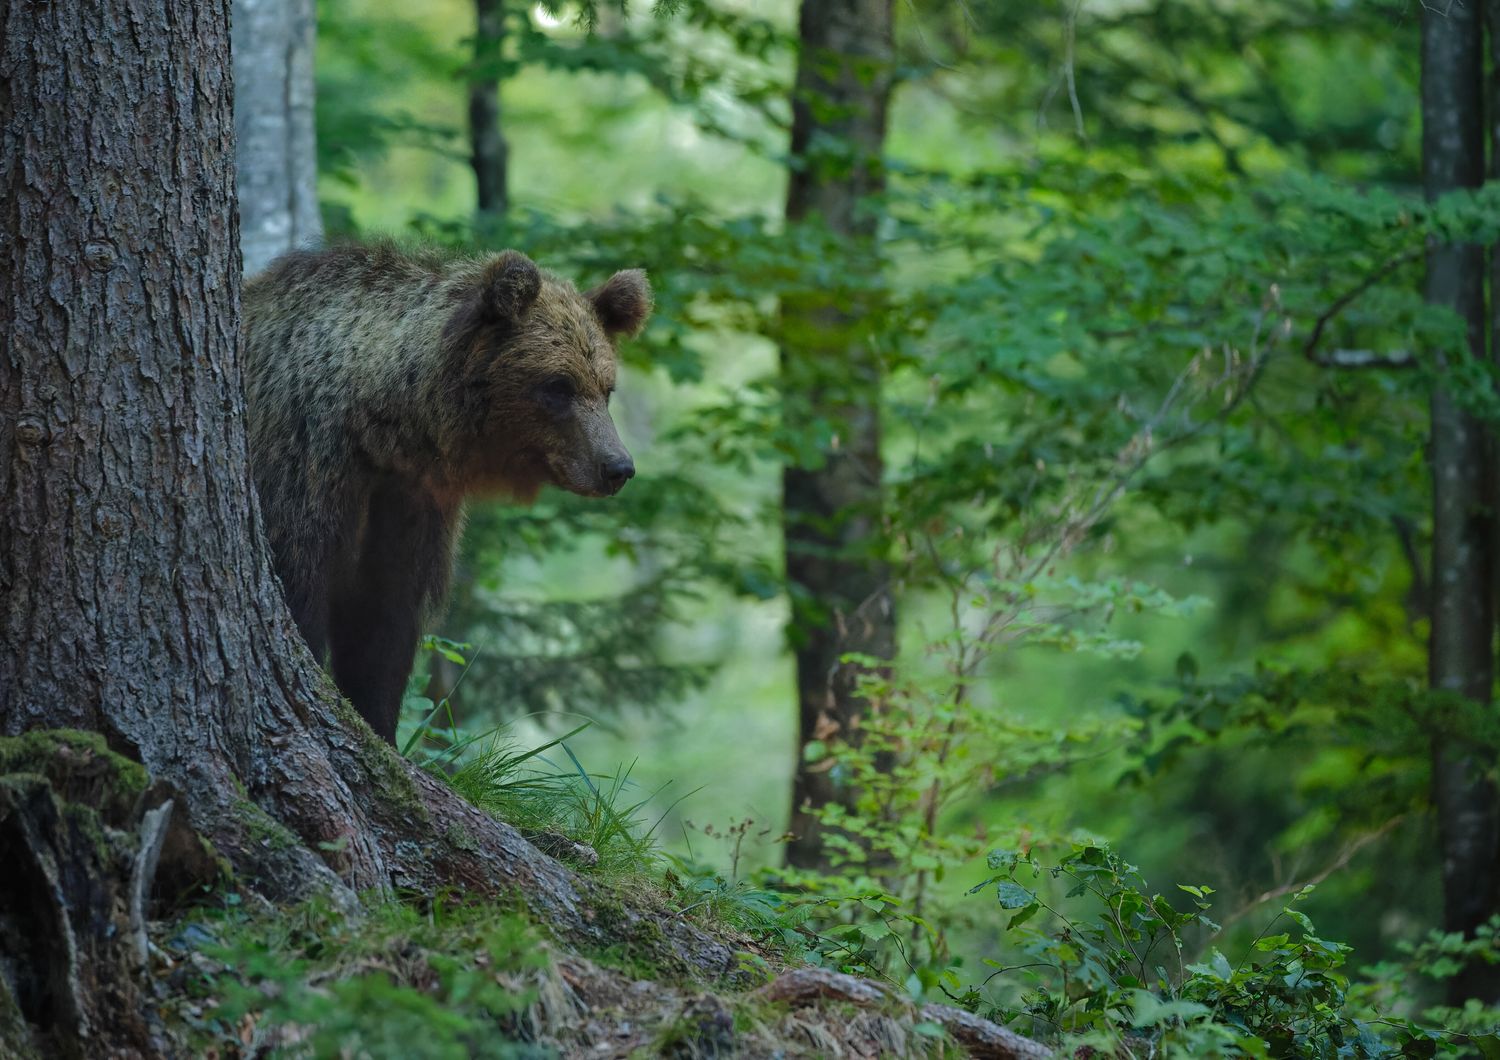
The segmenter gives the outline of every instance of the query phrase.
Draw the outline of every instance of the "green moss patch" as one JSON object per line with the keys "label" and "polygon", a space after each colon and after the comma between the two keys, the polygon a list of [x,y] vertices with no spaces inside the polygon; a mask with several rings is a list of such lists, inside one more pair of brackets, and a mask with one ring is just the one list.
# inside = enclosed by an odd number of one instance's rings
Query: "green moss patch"
{"label": "green moss patch", "polygon": [[46,778],[62,803],[75,803],[93,808],[105,822],[119,827],[131,822],[136,814],[141,796],[150,784],[150,778],[142,765],[110,750],[100,734],[60,729],[34,731],[15,737],[0,738],[0,776],[13,773],[34,773]]}

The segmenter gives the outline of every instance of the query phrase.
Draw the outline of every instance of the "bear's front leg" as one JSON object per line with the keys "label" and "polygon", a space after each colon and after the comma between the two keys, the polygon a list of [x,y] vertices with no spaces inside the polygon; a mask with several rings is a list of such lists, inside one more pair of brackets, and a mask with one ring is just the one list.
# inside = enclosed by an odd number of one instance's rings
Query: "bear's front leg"
{"label": "bear's front leg", "polygon": [[333,589],[329,628],[333,676],[340,690],[379,736],[394,744],[401,701],[413,664],[425,605],[446,581],[449,536],[444,514],[423,495],[391,481],[373,491],[356,563]]}

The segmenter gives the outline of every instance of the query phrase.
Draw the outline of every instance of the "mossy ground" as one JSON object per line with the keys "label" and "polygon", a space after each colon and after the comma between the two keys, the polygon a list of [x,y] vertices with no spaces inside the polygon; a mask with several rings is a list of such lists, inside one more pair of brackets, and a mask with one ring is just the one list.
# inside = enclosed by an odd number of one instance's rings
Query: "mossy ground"
{"label": "mossy ground", "polygon": [[248,913],[238,902],[222,899],[158,929],[163,1015],[187,1053],[231,1057],[261,1055],[429,1058],[580,1056],[634,1057],[813,1056],[956,1056],[944,1042],[914,1031],[909,1014],[837,1004],[798,1008],[763,1000],[748,981],[739,987],[695,983],[678,968],[654,964],[650,939],[620,942],[621,961],[571,952],[519,909],[493,904],[415,906],[392,901],[371,904],[358,920],[316,902],[272,913]]}

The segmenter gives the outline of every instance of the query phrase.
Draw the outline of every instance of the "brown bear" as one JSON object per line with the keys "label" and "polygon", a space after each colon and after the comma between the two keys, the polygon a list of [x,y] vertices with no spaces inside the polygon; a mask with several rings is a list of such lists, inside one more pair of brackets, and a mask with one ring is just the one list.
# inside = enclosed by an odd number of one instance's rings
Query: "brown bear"
{"label": "brown bear", "polygon": [[514,250],[481,259],[455,259],[387,244],[349,245],[287,254],[245,284],[247,409],[253,477],[278,574],[291,612],[316,658],[329,661],[337,685],[379,736],[394,743],[399,707],[423,624],[445,596],[466,497],[499,494],[528,504],[549,483],[588,497],[616,494],[636,471],[607,410],[616,379],[617,340],[640,331],[651,310],[651,290],[641,270],[624,270],[585,294]]}

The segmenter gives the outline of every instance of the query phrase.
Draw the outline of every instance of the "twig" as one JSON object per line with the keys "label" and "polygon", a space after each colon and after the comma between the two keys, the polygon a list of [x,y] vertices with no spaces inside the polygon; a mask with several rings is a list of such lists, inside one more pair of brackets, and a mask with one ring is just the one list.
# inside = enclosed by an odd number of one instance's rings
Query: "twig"
{"label": "twig", "polygon": [[1303,349],[1304,356],[1312,363],[1327,367],[1348,368],[1387,368],[1408,367],[1416,363],[1411,351],[1400,350],[1387,354],[1380,354],[1367,350],[1340,349],[1319,355],[1317,348],[1327,325],[1351,304],[1377,284],[1401,267],[1417,259],[1423,251],[1419,249],[1412,249],[1391,258],[1357,284],[1336,298],[1316,320]]}
{"label": "twig", "polygon": [[1065,27],[1065,49],[1064,72],[1070,103],[1074,117],[1076,133],[1080,141],[1087,141],[1082,112],[1077,90],[1075,72],[1076,25],[1083,0],[1075,0],[1068,15]]}
{"label": "twig", "polygon": [[1320,871],[1305,881],[1285,884],[1264,892],[1236,911],[1223,919],[1222,926],[1227,927],[1248,915],[1263,904],[1298,893],[1308,887],[1319,885],[1337,872],[1345,868],[1360,850],[1386,835],[1406,818],[1407,814],[1400,814],[1388,820],[1377,829],[1357,838],[1346,846],[1333,861]]}
{"label": "twig", "polygon": [[132,866],[128,900],[129,925],[136,958],[140,967],[148,967],[150,951],[146,925],[148,900],[174,808],[174,801],[168,798],[159,806],[144,813],[139,830],[140,845]]}

